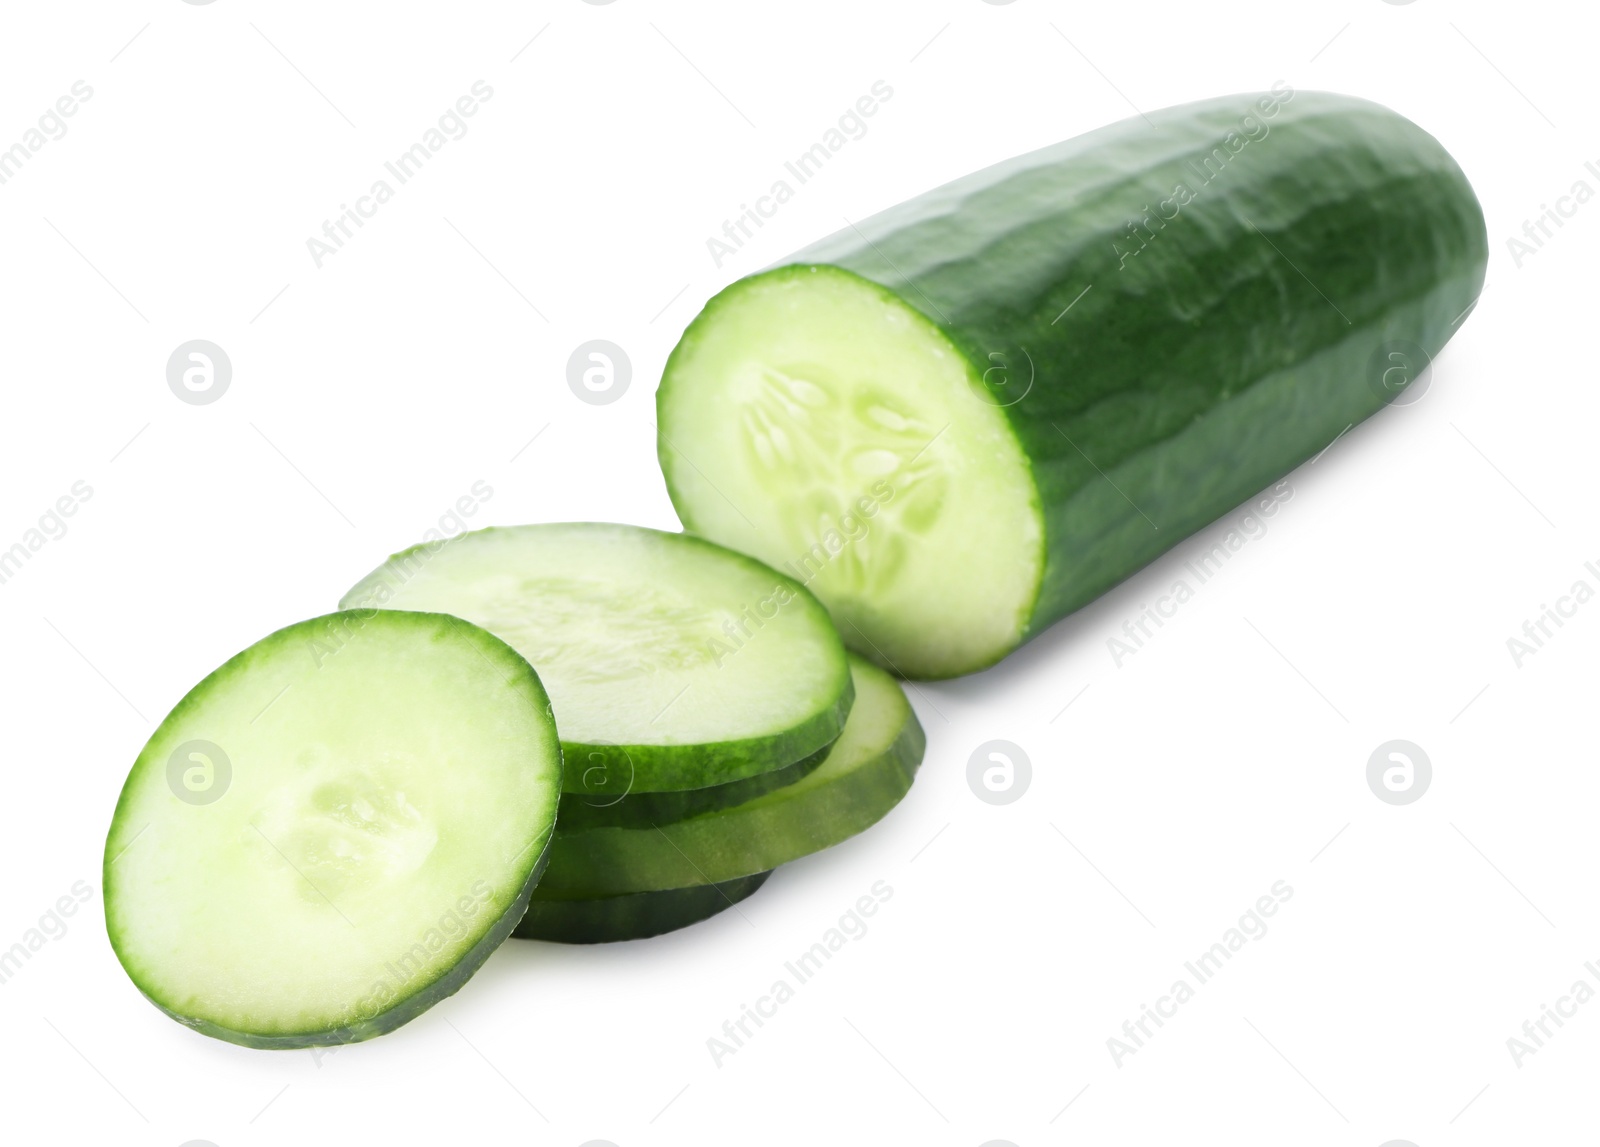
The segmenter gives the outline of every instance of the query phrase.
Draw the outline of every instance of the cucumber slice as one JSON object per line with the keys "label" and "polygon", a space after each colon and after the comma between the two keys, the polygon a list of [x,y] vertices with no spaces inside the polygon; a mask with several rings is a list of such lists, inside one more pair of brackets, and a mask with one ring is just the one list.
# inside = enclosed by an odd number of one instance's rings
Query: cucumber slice
{"label": "cucumber slice", "polygon": [[748,778],[702,789],[655,793],[631,793],[615,798],[568,793],[561,798],[558,822],[566,829],[601,827],[650,827],[745,803],[763,794],[796,782],[820,766],[831,751],[831,745],[796,763]]}
{"label": "cucumber slice", "polygon": [[714,916],[752,895],[772,873],[768,871],[717,884],[662,891],[632,893],[582,900],[542,899],[535,894],[521,923],[512,933],[517,938],[577,944],[605,943],[645,938],[680,929]]}
{"label": "cucumber slice", "polygon": [[528,662],[495,636],[456,618],[426,612],[335,613],[281,629],[234,657],[189,691],[146,743],[123,788],[106,843],[103,879],[107,928],[113,948],[134,984],[163,1012],[205,1034],[254,1048],[291,1048],[354,1042],[394,1029],[458,989],[518,923],[543,865],[558,808],[561,758],[548,698]]}
{"label": "cucumber slice", "polygon": [[1480,292],[1488,253],[1483,215],[1469,182],[1441,144],[1405,118],[1361,99],[1282,89],[1157,111],[978,172],[859,223],[716,295],[688,328],[668,361],[657,397],[659,461],[684,527],[758,557],[805,582],[831,609],[851,647],[909,677],[948,677],[985,667],[1276,480],[1384,405],[1440,351]]}
{"label": "cucumber slice", "polygon": [[604,799],[618,794],[699,789],[761,774],[803,760],[838,737],[852,702],[851,678],[843,647],[826,610],[799,584],[752,559],[699,538],[615,524],[567,523],[481,530],[398,553],[348,592],[341,605],[440,611],[460,616],[501,636],[536,667],[556,706],[566,759],[564,790]]}
{"label": "cucumber slice", "polygon": [[883,671],[851,655],[857,697],[844,731],[821,766],[800,780],[741,805],[650,828],[601,827],[568,831],[558,824],[549,867],[539,889],[540,896],[588,899],[722,882],[768,870],[839,843],[871,826],[889,812],[909,789],[926,747],[924,733],[898,684]]}

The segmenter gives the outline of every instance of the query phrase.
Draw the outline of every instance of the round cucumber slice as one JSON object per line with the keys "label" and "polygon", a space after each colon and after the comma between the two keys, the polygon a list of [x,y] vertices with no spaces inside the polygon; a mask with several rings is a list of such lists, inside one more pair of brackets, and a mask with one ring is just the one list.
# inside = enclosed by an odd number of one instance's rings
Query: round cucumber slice
{"label": "round cucumber slice", "polygon": [[515,647],[537,670],[555,705],[566,759],[564,789],[603,800],[626,793],[698,789],[750,777],[799,762],[838,738],[851,704],[853,687],[844,648],[827,612],[800,584],[753,559],[692,536],[616,524],[566,523],[481,530],[400,552],[346,593],[341,606],[444,611],[480,625]]}
{"label": "round cucumber slice", "polygon": [[922,759],[926,738],[898,683],[884,672],[852,654],[850,661],[857,697],[844,730],[822,765],[800,780],[744,804],[649,828],[603,827],[567,831],[559,825],[539,895],[549,897],[596,898],[717,883],[768,870],[839,843],[876,823],[905,796]]}
{"label": "round cucumber slice", "polygon": [[831,751],[830,745],[793,764],[751,777],[701,789],[654,793],[630,793],[618,798],[569,793],[562,795],[558,821],[567,830],[600,827],[650,827],[745,803],[763,794],[796,782],[820,766]]}
{"label": "round cucumber slice", "polygon": [[536,895],[512,936],[519,938],[578,944],[605,943],[645,938],[680,929],[717,915],[753,894],[772,875],[770,871],[711,885],[578,900],[542,899]]}
{"label": "round cucumber slice", "polygon": [[548,698],[529,663],[498,638],[455,617],[420,612],[368,611],[331,614],[281,629],[234,657],[191,689],[151,736],[127,777],[106,842],[103,883],[109,940],[132,981],[159,1009],[204,1034],[254,1048],[291,1048],[354,1042],[394,1029],[458,989],[518,923],[544,863],[560,800],[560,750]]}

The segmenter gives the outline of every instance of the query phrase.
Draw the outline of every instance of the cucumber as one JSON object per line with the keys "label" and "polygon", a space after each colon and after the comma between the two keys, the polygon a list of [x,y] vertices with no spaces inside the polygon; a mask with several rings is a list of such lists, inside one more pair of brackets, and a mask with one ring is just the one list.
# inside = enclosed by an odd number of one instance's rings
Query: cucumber
{"label": "cucumber", "polygon": [[793,764],[751,777],[701,789],[654,793],[629,793],[616,798],[572,793],[563,794],[557,821],[566,829],[598,827],[649,827],[744,803],[772,790],[794,783],[821,765],[831,749],[830,745]]}
{"label": "cucumber", "polygon": [[106,844],[103,881],[107,928],[116,956],[137,987],[162,1011],[204,1034],[255,1048],[292,1048],[355,1042],[392,1030],[458,989],[517,925],[543,867],[560,800],[560,751],[548,698],[530,665],[500,639],[457,618],[418,612],[371,611],[328,615],[281,629],[234,657],[195,686],[161,723],[136,760],[120,796]]}
{"label": "cucumber", "polygon": [[803,586],[749,558],[698,538],[623,525],[570,523],[485,529],[397,553],[347,593],[341,606],[447,612],[484,627],[515,647],[538,671],[556,709],[566,760],[563,789],[604,800],[628,793],[701,789],[795,764],[831,743],[840,734],[853,696],[844,648],[826,610]]}
{"label": "cucumber", "polygon": [[1484,217],[1467,179],[1440,143],[1406,119],[1371,102],[1279,87],[1264,95],[1227,97],[1152,113],[987,168],[854,225],[717,294],[687,329],[668,361],[657,397],[659,462],[684,528],[758,557],[809,585],[832,611],[849,645],[907,677],[949,677],[986,667],[1298,465],[1383,406],[1436,355],[1479,294],[1488,254]]}
{"label": "cucumber", "polygon": [[535,894],[522,921],[512,933],[517,938],[577,944],[605,943],[645,938],[680,929],[714,916],[752,895],[772,874],[768,871],[717,884],[662,891],[632,893],[582,900],[547,899]]}
{"label": "cucumber", "polygon": [[870,827],[890,811],[908,791],[923,755],[925,736],[899,685],[889,675],[858,657],[850,657],[857,698],[843,732],[822,765],[802,779],[743,804],[652,827],[557,828],[548,869],[539,887],[540,897],[590,899],[724,882],[766,871],[838,843]]}

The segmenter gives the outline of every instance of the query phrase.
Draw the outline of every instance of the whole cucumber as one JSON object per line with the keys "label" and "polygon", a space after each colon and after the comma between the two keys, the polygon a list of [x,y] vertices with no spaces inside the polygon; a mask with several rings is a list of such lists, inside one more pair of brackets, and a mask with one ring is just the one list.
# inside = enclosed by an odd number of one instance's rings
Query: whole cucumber
{"label": "whole cucumber", "polygon": [[1481,291],[1488,251],[1483,215],[1469,182],[1441,144],[1410,121],[1369,101],[1278,87],[1264,94],[1232,96],[1150,113],[981,170],[851,226],[713,297],[671,354],[658,395],[659,455],[671,497],[686,528],[752,554],[804,581],[828,605],[850,646],[907,677],[948,677],[985,667],[1279,478],[1404,391],[1455,331]]}

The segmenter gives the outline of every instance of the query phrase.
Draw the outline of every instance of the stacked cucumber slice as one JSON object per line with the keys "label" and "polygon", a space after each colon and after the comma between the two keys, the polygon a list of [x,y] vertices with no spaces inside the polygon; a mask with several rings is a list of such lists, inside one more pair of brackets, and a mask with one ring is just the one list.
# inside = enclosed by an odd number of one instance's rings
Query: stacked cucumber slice
{"label": "stacked cucumber slice", "polygon": [[852,655],[851,664],[857,695],[845,729],[822,764],[803,778],[751,800],[669,822],[641,826],[557,827],[549,870],[535,895],[541,900],[550,897],[596,898],[680,888],[699,883],[721,882],[769,869],[836,844],[868,828],[898,803],[908,790],[923,755],[925,736],[899,685],[883,671]]}
{"label": "stacked cucumber slice", "polygon": [[[396,554],[347,593],[341,611],[275,632],[197,684],[168,716],[134,764],[113,821],[104,859],[108,927],[117,956],[141,991],[174,1018],[207,1034],[255,1047],[299,1047],[361,1040],[396,1027],[459,988],[507,936],[585,944],[648,937],[706,919],[754,893],[777,866],[834,844],[875,823],[904,796],[921,755],[923,735],[897,683],[846,652],[827,612],[803,586],[749,558],[693,537],[625,526],[574,523],[485,530]],[[558,834],[567,842],[557,864],[547,868]]]}
{"label": "stacked cucumber slice", "polygon": [[853,836],[881,818],[906,792],[923,750],[923,734],[897,683],[846,651],[826,611],[802,585],[754,560],[690,536],[604,524],[563,524],[480,530],[439,547],[402,552],[357,584],[343,599],[344,607],[439,611],[476,623],[507,641],[534,665],[553,698],[566,764],[552,863],[516,936],[573,941],[630,939],[693,923],[752,894],[773,868]]}

